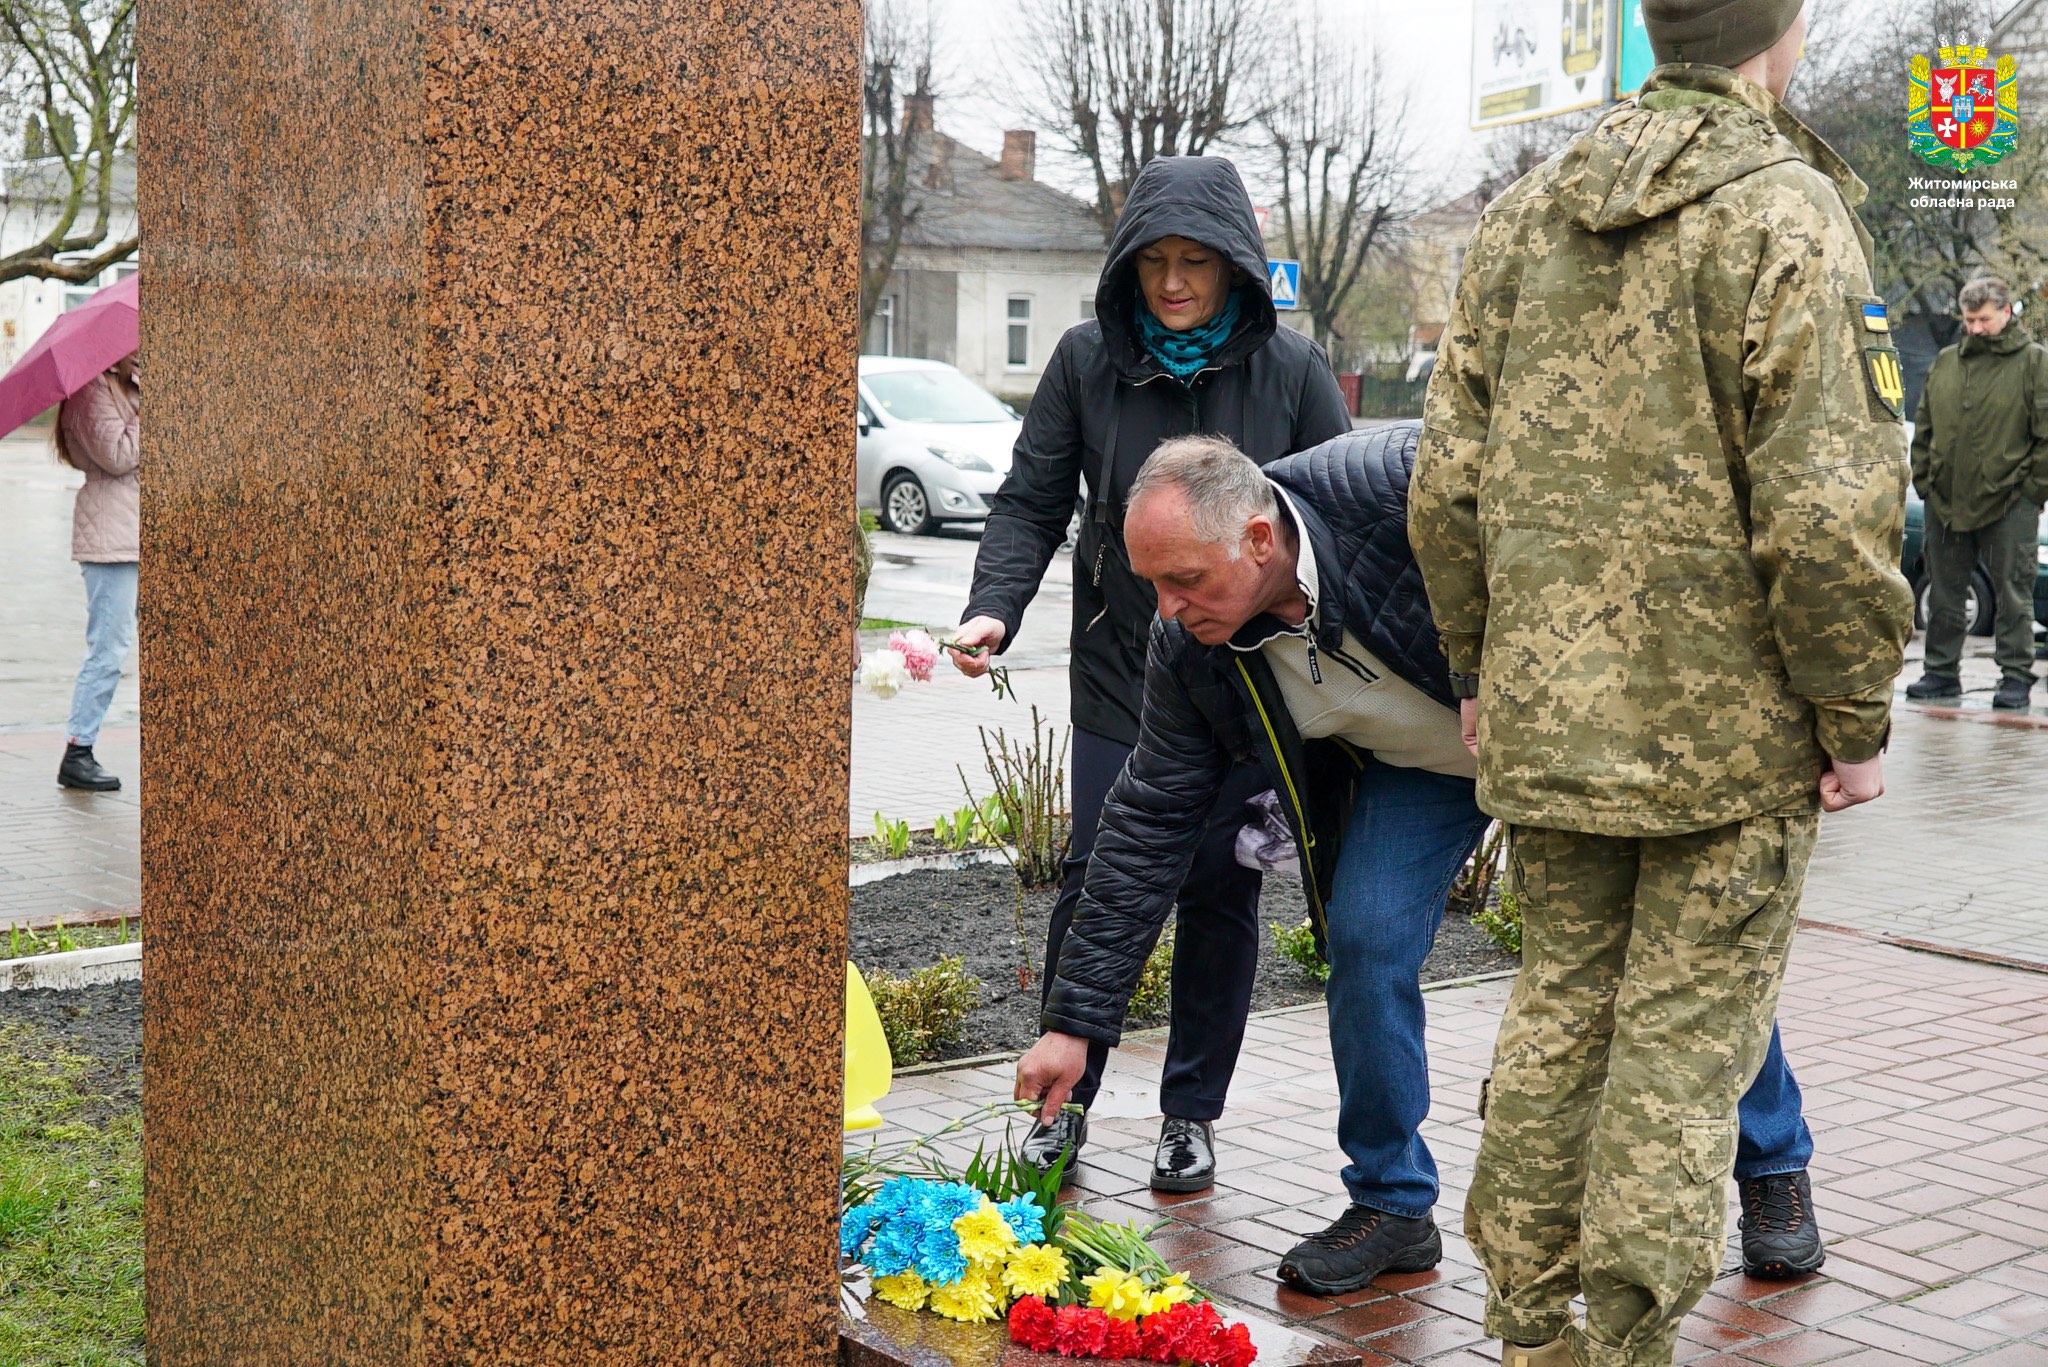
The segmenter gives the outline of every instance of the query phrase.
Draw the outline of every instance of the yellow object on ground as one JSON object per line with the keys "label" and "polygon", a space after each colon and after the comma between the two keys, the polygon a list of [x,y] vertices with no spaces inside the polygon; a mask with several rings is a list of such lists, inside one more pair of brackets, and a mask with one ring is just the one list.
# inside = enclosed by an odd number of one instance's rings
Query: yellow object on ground
{"label": "yellow object on ground", "polygon": [[844,1061],[844,1131],[879,1127],[883,1120],[873,1105],[889,1092],[891,1086],[893,1062],[876,1008],[858,969],[850,960],[847,965]]}

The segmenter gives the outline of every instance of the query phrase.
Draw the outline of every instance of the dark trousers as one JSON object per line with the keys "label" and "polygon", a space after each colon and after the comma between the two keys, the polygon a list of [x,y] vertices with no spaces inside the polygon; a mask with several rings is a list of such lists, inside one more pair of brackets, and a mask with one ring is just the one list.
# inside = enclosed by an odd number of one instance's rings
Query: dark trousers
{"label": "dark trousers", "polygon": [[2040,505],[2021,499],[1992,525],[1963,532],[1950,531],[1930,507],[1925,510],[1923,554],[1930,589],[1924,665],[1927,675],[1950,680],[1958,678],[1967,627],[1964,614],[1967,590],[1980,558],[1991,579],[1995,601],[1995,656],[2004,677],[2032,683],[2034,655],[2033,588],[2037,572]]}
{"label": "dark trousers", "polygon": [[[1240,765],[1229,775],[1178,901],[1171,998],[1170,1030],[1160,1093],[1161,1111],[1168,1116],[1212,1121],[1220,1117],[1244,1036],[1259,950],[1257,910],[1262,875],[1235,862],[1235,837],[1245,820],[1244,803],[1269,786],[1258,766]],[[1049,919],[1044,980],[1047,992],[1056,974],[1060,947],[1080,897],[1104,800],[1134,748],[1076,727],[1072,736],[1070,789],[1074,840],[1064,867],[1063,889]],[[1072,1098],[1086,1108],[1098,1092],[1109,1047],[1091,1042],[1086,1070]]]}

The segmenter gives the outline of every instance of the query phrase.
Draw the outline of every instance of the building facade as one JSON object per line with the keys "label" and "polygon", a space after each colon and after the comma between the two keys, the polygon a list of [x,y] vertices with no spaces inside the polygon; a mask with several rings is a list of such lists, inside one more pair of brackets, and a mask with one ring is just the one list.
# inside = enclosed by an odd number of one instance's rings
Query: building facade
{"label": "building facade", "polygon": [[1093,296],[1104,258],[1103,237],[1090,205],[1035,179],[1035,135],[1028,131],[1007,132],[1003,157],[994,160],[936,130],[925,138],[918,162],[912,168],[916,210],[862,346],[868,354],[916,356],[948,362],[1020,409],[1028,403],[1056,343],[1066,329],[1093,316]]}
{"label": "building facade", "polygon": [[[57,316],[91,296],[94,291],[137,271],[133,259],[110,268],[94,281],[81,284],[23,278],[0,284],[0,372],[12,364],[39,338]],[[42,240],[58,223],[61,205],[70,185],[60,162],[52,157],[0,165],[0,254],[10,255]],[[109,229],[98,251],[135,235],[134,156],[123,152],[116,161]],[[93,212],[89,202],[81,211],[74,230],[82,231],[92,224]]]}

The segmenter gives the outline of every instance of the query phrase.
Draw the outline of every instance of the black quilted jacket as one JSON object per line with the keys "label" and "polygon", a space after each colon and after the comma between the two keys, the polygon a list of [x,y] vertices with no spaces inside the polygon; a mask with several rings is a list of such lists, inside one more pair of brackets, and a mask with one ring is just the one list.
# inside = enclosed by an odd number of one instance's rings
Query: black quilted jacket
{"label": "black quilted jacket", "polygon": [[[1233,762],[1255,760],[1265,765],[1303,856],[1303,879],[1319,946],[1323,938],[1323,901],[1328,895],[1363,756],[1342,740],[1301,740],[1262,653],[1203,646],[1178,626],[1155,618],[1150,637],[1139,745],[1104,804],[1083,896],[1067,935],[1042,1019],[1043,1028],[1114,1044],[1153,936],[1173,907],[1225,776]],[[1456,708],[1420,574],[1407,543],[1407,490],[1421,424],[1410,422],[1344,435],[1265,467],[1299,507],[1322,576],[1318,644],[1330,650],[1348,629],[1391,670],[1451,710]]]}

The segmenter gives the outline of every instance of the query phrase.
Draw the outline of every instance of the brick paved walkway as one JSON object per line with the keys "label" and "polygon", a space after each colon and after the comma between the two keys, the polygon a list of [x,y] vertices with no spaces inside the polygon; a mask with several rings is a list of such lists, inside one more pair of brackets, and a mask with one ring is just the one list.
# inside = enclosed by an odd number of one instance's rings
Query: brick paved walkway
{"label": "brick paved walkway", "polygon": [[[1780,1018],[1816,1136],[1816,1202],[1831,1251],[1823,1275],[1792,1285],[1747,1279],[1734,1259],[1683,1328],[1684,1361],[1710,1366],[1906,1367],[1911,1363],[2048,1364],[2048,1022],[2048,975],[1965,962],[1825,932],[1804,932],[1798,944]],[[1334,1138],[1335,1093],[1324,1022],[1316,1007],[1256,1019],[1217,1143],[1225,1181],[1207,1197],[1155,1196],[1144,1184],[1157,1131],[1155,1094],[1162,1042],[1144,1038],[1114,1055],[1073,1192],[1104,1218],[1170,1219],[1161,1247],[1217,1295],[1363,1349],[1367,1367],[1406,1362],[1479,1367],[1497,1356],[1480,1327],[1485,1281],[1462,1237],[1461,1206],[1481,1127],[1473,1109],[1509,984],[1500,980],[1431,993],[1429,1022],[1436,1097],[1426,1132],[1446,1181],[1437,1217],[1446,1234],[1446,1261],[1434,1273],[1391,1276],[1360,1292],[1328,1300],[1283,1289],[1273,1274],[1281,1253],[1343,1209]],[[903,1077],[881,1109],[894,1125],[927,1129],[1010,1090],[1007,1065]]]}
{"label": "brick paved walkway", "polygon": [[2048,717],[1991,713],[1980,699],[1964,709],[1929,709],[1902,702],[1894,708],[1893,737],[1886,764],[1887,792],[1880,801],[1824,821],[1803,914],[1808,920],[2048,965],[2048,786]]}
{"label": "brick paved walkway", "polygon": [[125,780],[121,792],[110,794],[87,794],[60,789],[54,779],[65,741],[62,732],[0,734],[0,929],[15,923],[75,920],[132,910],[140,903],[139,813],[140,809],[139,727],[103,729],[95,751],[105,766]]}

